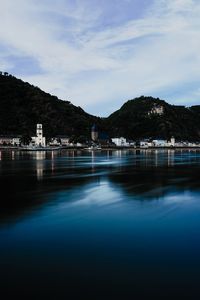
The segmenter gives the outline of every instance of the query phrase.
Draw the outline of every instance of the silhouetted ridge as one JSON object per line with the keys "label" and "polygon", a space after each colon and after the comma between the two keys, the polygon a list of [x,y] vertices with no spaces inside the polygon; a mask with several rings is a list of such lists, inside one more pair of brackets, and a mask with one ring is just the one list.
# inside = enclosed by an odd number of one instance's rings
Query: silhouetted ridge
{"label": "silhouetted ridge", "polygon": [[122,107],[107,118],[98,118],[87,113],[81,108],[75,106],[68,101],[64,101],[60,100],[56,97],[44,92],[40,89],[8,74],[9,73],[0,73],[0,134],[26,134],[33,135],[35,132],[35,127],[36,123],[42,123],[44,130],[46,136],[63,135],[67,135],[80,138],[80,140],[85,137],[89,138],[92,125],[95,124],[100,131],[107,132],[112,137],[117,137],[121,136],[132,139],[151,138],[163,138],[167,139],[173,136],[177,139],[184,140],[194,140],[196,141],[200,139],[200,106],[196,105],[189,108],[182,106],[171,105],[164,101],[157,98],[142,96],[133,100],[127,101]]}
{"label": "silhouetted ridge", "polygon": [[0,103],[1,107],[0,112],[0,134],[12,134],[10,133],[22,134],[26,133],[31,134],[35,133],[35,127],[36,123],[42,123],[46,135],[52,136],[58,134],[73,135],[78,136],[90,134],[90,128],[94,122],[98,124],[101,120],[100,119],[88,114],[82,109],[73,105],[68,101],[64,101],[60,100],[56,97],[44,92],[40,89],[10,75],[0,75]]}
{"label": "silhouetted ridge", "polygon": [[191,140],[200,140],[200,106],[194,106],[190,108],[187,108],[183,106],[179,106],[171,105],[164,101],[157,98],[140,96],[141,97],[128,101],[118,110],[109,116],[107,120],[107,125],[111,134],[114,136],[124,136],[133,139],[138,139],[151,137],[152,138],[163,138],[168,139],[172,136],[174,136],[178,139]]}

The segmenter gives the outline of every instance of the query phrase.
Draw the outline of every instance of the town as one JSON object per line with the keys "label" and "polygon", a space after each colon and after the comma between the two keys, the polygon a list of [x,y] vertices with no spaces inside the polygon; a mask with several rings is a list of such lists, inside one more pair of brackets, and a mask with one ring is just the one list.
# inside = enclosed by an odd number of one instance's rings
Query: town
{"label": "town", "polygon": [[8,148],[26,150],[45,150],[70,149],[75,148],[93,150],[99,150],[109,148],[109,149],[138,148],[146,149],[151,148],[200,148],[200,142],[176,141],[175,137],[171,137],[169,140],[159,139],[154,139],[148,138],[135,141],[128,139],[124,137],[115,137],[109,138],[106,134],[104,138],[100,135],[97,127],[95,124],[91,127],[91,136],[89,140],[85,143],[75,142],[68,136],[60,135],[53,137],[47,139],[43,133],[43,128],[42,124],[36,124],[36,135],[32,137],[19,135],[0,135],[0,148]]}

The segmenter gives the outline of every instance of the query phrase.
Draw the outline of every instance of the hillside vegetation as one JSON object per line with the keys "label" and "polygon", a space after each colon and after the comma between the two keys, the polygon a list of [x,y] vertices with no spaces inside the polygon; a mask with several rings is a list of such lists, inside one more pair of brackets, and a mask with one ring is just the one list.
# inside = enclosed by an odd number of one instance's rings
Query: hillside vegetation
{"label": "hillside vegetation", "polygon": [[[164,101],[157,98],[140,96],[141,97],[128,101],[117,111],[110,115],[106,122],[110,132],[115,136],[125,136],[129,138],[135,139],[151,137],[152,138],[163,138],[167,139],[173,136],[181,140],[200,140],[200,106],[194,106],[190,108],[187,108],[183,106],[179,106],[171,105]],[[161,107],[163,111],[162,114],[152,112],[155,108],[159,108]]]}
{"label": "hillside vegetation", "polygon": [[0,134],[25,134],[27,133],[31,135],[35,133],[36,127],[36,123],[42,123],[43,125],[44,131],[47,136],[62,135],[73,135],[77,136],[90,134],[90,128],[94,122],[98,124],[101,122],[101,119],[88,114],[82,109],[73,105],[68,101],[64,101],[60,100],[56,97],[44,92],[38,88],[14,77],[1,75],[0,78]]}
{"label": "hillside vegetation", "polygon": [[91,126],[95,123],[100,130],[108,133],[110,137],[119,137],[121,136],[132,139],[150,138],[163,138],[167,139],[173,136],[177,139],[182,140],[200,140],[200,106],[196,105],[189,108],[182,106],[171,105],[164,101],[157,98],[143,96],[126,102],[122,107],[107,118],[101,118],[93,116],[85,112],[82,108],[74,106],[71,102],[60,100],[56,97],[44,92],[40,89],[10,75],[0,74],[0,134],[27,134],[31,135],[35,134],[36,123],[42,123],[44,130],[46,136],[64,135],[89,138]]}

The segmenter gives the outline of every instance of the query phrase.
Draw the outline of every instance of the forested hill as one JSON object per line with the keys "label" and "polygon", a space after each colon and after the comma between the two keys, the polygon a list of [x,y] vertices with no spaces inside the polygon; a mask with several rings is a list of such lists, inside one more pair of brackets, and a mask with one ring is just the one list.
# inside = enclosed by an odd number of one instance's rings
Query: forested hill
{"label": "forested hill", "polygon": [[164,101],[157,98],[147,97],[142,96],[138,98],[128,101],[117,111],[112,114],[107,118],[99,118],[86,113],[83,109],[75,106],[68,101],[64,101],[60,100],[56,97],[44,92],[38,88],[8,74],[0,74],[0,134],[26,134],[31,135],[35,134],[36,123],[42,123],[43,125],[45,136],[66,135],[73,136],[84,139],[90,137],[90,132],[91,126],[95,123],[100,130],[108,133],[110,137],[119,137],[121,136],[132,139],[153,138],[163,138],[168,139],[172,136],[180,140],[187,140],[200,141],[200,105],[189,107],[171,105]]}
{"label": "forested hill", "polygon": [[147,137],[156,138],[164,138],[168,139],[173,136],[180,140],[200,140],[200,106],[195,106],[188,108],[180,106],[171,105],[164,101],[157,98],[143,96],[132,100],[128,101],[117,111],[110,115],[107,121],[107,125],[113,136],[125,136],[134,139],[149,138]]}
{"label": "forested hill", "polygon": [[83,135],[90,136],[90,129],[93,123],[99,124],[101,123],[101,119],[88,114],[82,109],[73,105],[68,101],[64,101],[60,100],[56,97],[44,92],[37,87],[7,74],[0,75],[0,134],[27,134],[31,135],[35,134],[36,127],[36,123],[42,123],[44,129],[45,135],[50,136],[59,135],[72,135],[79,136]]}

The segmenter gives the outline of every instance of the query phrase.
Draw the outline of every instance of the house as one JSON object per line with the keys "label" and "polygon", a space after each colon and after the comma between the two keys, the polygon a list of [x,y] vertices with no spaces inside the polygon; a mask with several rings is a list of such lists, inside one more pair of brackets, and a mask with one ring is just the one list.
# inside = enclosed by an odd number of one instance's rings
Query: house
{"label": "house", "polygon": [[168,142],[165,140],[159,139],[155,139],[152,141],[152,145],[155,147],[167,147],[168,146]]}
{"label": "house", "polygon": [[119,147],[125,147],[129,146],[129,144],[126,140],[126,138],[122,137],[118,138],[113,138],[111,139],[114,144]]}
{"label": "house", "polygon": [[140,141],[139,145],[141,148],[145,148],[152,147],[153,146],[152,142],[147,139]]}
{"label": "house", "polygon": [[19,146],[21,141],[21,136],[15,135],[4,135],[0,136],[0,145],[7,146]]}
{"label": "house", "polygon": [[59,135],[55,137],[57,138],[57,139],[60,143],[60,145],[64,146],[68,146],[70,143],[70,137],[69,137],[65,135]]}
{"label": "house", "polygon": [[51,138],[48,144],[50,145],[48,146],[60,146],[61,144],[61,142],[59,138],[55,137]]}

